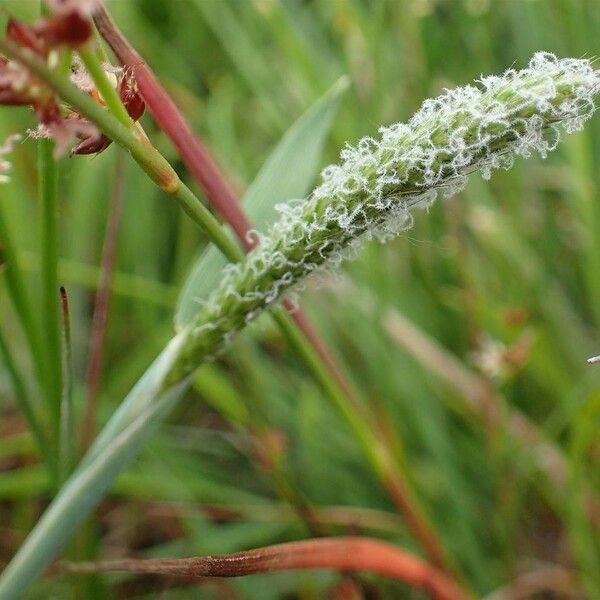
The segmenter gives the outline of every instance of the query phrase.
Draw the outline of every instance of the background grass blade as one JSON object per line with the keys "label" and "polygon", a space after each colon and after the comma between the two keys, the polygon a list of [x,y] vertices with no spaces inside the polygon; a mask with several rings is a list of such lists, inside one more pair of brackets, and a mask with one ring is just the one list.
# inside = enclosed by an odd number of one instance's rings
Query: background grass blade
{"label": "background grass blade", "polygon": [[[157,392],[160,386],[146,385],[136,386],[129,397],[122,403],[123,410],[117,412],[103,433],[77,469],[62,487],[9,566],[4,570],[0,579],[0,598],[19,598],[24,592],[24,584],[38,576],[102,497],[120,471],[137,455],[145,443],[183,394],[189,383],[187,379],[161,394]],[[162,382],[162,377],[176,355],[179,340],[174,340],[148,370],[145,382]]]}
{"label": "background grass blade", "polygon": [[[600,163],[600,117],[548,159],[521,161],[488,184],[475,176],[456,200],[438,203],[416,221],[414,230],[383,247],[369,243],[336,279],[325,275],[303,292],[302,306],[381,427],[381,437],[395,451],[442,539],[479,598],[499,589],[517,589],[522,566],[541,564],[568,575],[568,588],[551,589],[555,580],[544,576],[539,594],[600,597],[595,532],[584,502],[588,490],[600,489],[595,401],[600,389],[600,368],[586,365],[587,357],[600,353],[598,262]],[[330,128],[316,166],[335,160],[341,145],[375,133],[378,125],[407,120],[425,98],[485,74],[521,67],[534,51],[548,50],[562,57],[600,56],[600,12],[595,1],[570,0],[539,2],[349,0],[217,1],[196,0],[123,2],[108,0],[108,9],[213,153],[235,189],[247,189],[292,122],[341,74],[352,80]],[[325,507],[377,512],[395,519],[397,526],[371,532],[413,552],[417,548],[343,422],[268,317],[244,333],[224,355],[198,375],[196,386],[118,479],[89,527],[89,541],[79,558],[99,561],[108,547],[115,555],[147,558],[230,552],[306,537],[302,524],[281,502],[267,473],[257,467],[250,435],[239,426],[259,410],[277,441],[277,458],[317,513]],[[181,286],[207,238],[134,167],[125,179],[121,237],[117,253],[97,419],[100,429],[172,335],[174,310]],[[25,137],[9,156],[11,182],[0,186],[0,329],[45,434],[51,431],[38,381],[45,354],[41,328],[41,218],[36,171],[37,143]],[[97,157],[61,160],[59,280],[68,286],[72,321],[74,404],[80,408],[90,331],[115,154],[113,146]],[[0,564],[7,564],[38,519],[55,485],[21,408],[9,367],[0,359]],[[466,370],[480,378],[499,401],[500,416],[519,413],[538,429],[545,443],[537,452],[517,444],[502,426],[483,430],[481,418],[464,409],[464,393],[440,376],[434,360],[417,360],[386,333],[381,321],[389,309],[402,315]],[[144,596],[173,600],[195,594],[273,600],[296,596],[329,597],[342,582],[337,573],[266,574],[188,589],[186,583],[101,575],[103,591],[92,598]],[[86,598],[87,577],[55,577],[50,574],[32,583],[31,598]],[[0,141],[36,125],[30,109],[0,107]],[[30,23],[39,18],[40,0],[0,0],[0,29],[5,30],[7,11]],[[549,446],[561,451],[567,474],[559,494],[534,464],[539,457],[555,465]],[[183,173],[177,154],[147,114],[142,125],[163,154]],[[140,394],[106,437],[102,452],[146,405]],[[406,597],[411,593],[403,586],[370,577],[369,584],[383,600]],[[339,534],[359,524],[350,518],[326,524]],[[304,162],[286,167],[280,185]]]}

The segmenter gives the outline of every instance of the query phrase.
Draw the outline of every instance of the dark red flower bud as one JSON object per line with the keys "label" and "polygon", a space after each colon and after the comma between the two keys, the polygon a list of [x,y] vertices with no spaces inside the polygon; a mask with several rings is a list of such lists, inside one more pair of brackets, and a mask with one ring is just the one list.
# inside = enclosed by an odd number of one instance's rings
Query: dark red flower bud
{"label": "dark red flower bud", "polygon": [[0,104],[5,105],[18,106],[30,104],[30,99],[26,96],[14,86],[15,80],[18,76],[15,70],[10,68],[8,59],[4,56],[0,56]]}
{"label": "dark red flower bud", "polygon": [[138,90],[137,83],[134,75],[131,69],[126,68],[123,72],[118,83],[118,92],[121,100],[131,118],[135,121],[139,120],[143,114],[145,109],[145,104]]}
{"label": "dark red flower bud", "polygon": [[59,15],[40,21],[34,28],[39,37],[44,41],[47,47],[67,46],[72,48],[76,48],[81,46],[88,42],[92,35],[92,26],[91,21],[75,11],[63,15]]}
{"label": "dark red flower bud", "polygon": [[34,28],[11,17],[10,16],[7,26],[7,37],[16,44],[24,48],[28,48],[40,56],[45,57],[47,56],[47,49],[42,41],[38,36]]}
{"label": "dark red flower bud", "polygon": [[38,81],[32,78],[29,72],[22,66],[14,62],[9,61],[6,57],[0,56],[0,104],[14,106],[32,105],[36,103],[47,103],[52,93],[42,84]]}
{"label": "dark red flower bud", "polygon": [[40,122],[45,125],[49,125],[53,123],[59,123],[62,119],[60,109],[54,98],[51,98],[45,102],[34,102],[33,105],[34,110]]}
{"label": "dark red flower bud", "polygon": [[88,120],[83,118],[79,113],[71,112],[63,121],[64,129],[69,131],[82,142],[70,150],[70,155],[86,155],[102,153],[113,141],[98,131]]}
{"label": "dark red flower bud", "polygon": [[112,141],[103,134],[99,136],[91,136],[85,139],[79,144],[71,150],[70,155],[84,155],[97,154],[105,150],[110,145]]}

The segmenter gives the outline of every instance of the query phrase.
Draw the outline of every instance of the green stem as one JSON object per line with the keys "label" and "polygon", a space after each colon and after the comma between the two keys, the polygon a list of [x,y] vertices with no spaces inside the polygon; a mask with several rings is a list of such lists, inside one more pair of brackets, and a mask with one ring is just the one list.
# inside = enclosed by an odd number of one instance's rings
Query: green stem
{"label": "green stem", "polygon": [[405,479],[400,472],[391,452],[378,436],[376,428],[371,421],[370,417],[361,407],[350,401],[344,391],[332,376],[315,351],[291,320],[290,315],[282,308],[276,308],[271,311],[291,347],[302,359],[314,378],[322,387],[333,406],[343,418],[353,435],[358,441],[371,467],[387,492],[398,510],[404,515],[411,531],[435,564],[450,571],[441,542]]}
{"label": "green stem", "polygon": [[39,336],[33,316],[33,312],[22,275],[17,260],[16,250],[8,229],[8,225],[4,219],[2,211],[0,209],[0,240],[2,244],[1,249],[3,257],[4,275],[6,280],[7,290],[30,347],[36,368],[41,371],[42,360],[41,349],[39,342]]}
{"label": "green stem", "polygon": [[209,238],[219,249],[226,258],[232,262],[238,262],[244,258],[244,253],[238,244],[228,235],[223,227],[207,208],[202,204],[188,187],[181,182],[177,191],[174,195],[186,214],[205,231]]}
{"label": "green stem", "polygon": [[[42,350],[41,336],[36,322],[34,318],[32,306],[26,288],[22,272],[17,261],[17,253],[1,208],[0,209],[0,239],[2,247],[4,270],[7,291],[17,315],[29,346],[35,370],[39,381],[43,381],[44,369],[44,362]],[[38,443],[45,448],[43,453],[51,475],[55,473],[56,464],[45,437],[38,426]]]}
{"label": "green stem", "polygon": [[92,78],[105,103],[112,114],[125,126],[129,128],[133,127],[134,123],[121,101],[117,91],[110,81],[95,51],[89,47],[78,50],[78,52],[89,74]]}
{"label": "green stem", "polygon": [[[237,244],[231,240],[219,222],[185,184],[178,180],[177,190],[172,193],[188,216],[201,227],[229,260],[238,261],[242,259],[244,255]],[[104,99],[110,111],[118,118],[121,123],[129,128],[133,127],[134,123],[127,113],[115,89],[111,84],[96,54],[88,48],[78,51],[87,69]],[[129,139],[123,141],[135,158],[138,152],[138,144]],[[157,152],[149,143],[145,143],[142,152]],[[166,160],[162,158],[166,165],[170,169]]]}
{"label": "green stem", "polygon": [[41,258],[42,262],[41,277],[42,292],[41,305],[41,313],[44,336],[44,375],[43,382],[51,416],[54,438],[58,444],[60,424],[61,381],[62,377],[60,331],[58,296],[59,287],[58,282],[58,170],[56,162],[53,157],[54,141],[49,139],[41,139],[39,143],[38,155],[39,161],[38,167],[40,202],[42,217],[41,246]]}
{"label": "green stem", "polygon": [[108,137],[125,147],[142,168],[159,187],[168,193],[176,193],[180,182],[178,176],[163,156],[135,129],[127,127],[110,112],[72,84],[67,78],[49,68],[46,63],[32,53],[25,52],[18,46],[6,39],[0,40],[0,51],[8,57],[21,63],[53,89],[61,98],[94,124]]}
{"label": "green stem", "polygon": [[271,310],[275,320],[283,332],[286,338],[295,351],[302,359],[305,364],[326,393],[335,409],[340,413],[355,436],[359,441],[369,461],[379,476],[384,472],[381,467],[383,459],[378,449],[379,444],[370,428],[365,415],[360,413],[358,406],[351,406],[342,390],[333,379],[313,349],[294,325],[288,313],[283,309],[278,307]]}

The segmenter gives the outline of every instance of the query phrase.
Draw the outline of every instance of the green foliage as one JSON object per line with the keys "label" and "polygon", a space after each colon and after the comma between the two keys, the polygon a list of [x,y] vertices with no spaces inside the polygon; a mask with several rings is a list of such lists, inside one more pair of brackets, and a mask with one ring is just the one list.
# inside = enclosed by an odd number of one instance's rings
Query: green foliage
{"label": "green foliage", "polygon": [[[315,175],[326,137],[328,133],[342,94],[347,89],[347,81],[340,80],[304,114],[297,121],[289,130],[266,161],[263,167],[241,199],[241,203],[246,214],[257,231],[264,231],[275,220],[276,214],[274,208],[275,204],[294,198],[303,198],[308,192]],[[176,326],[180,328],[189,323],[195,316],[198,311],[201,300],[205,300],[213,289],[218,285],[222,270],[228,262],[215,246],[211,246],[205,249],[195,265],[183,287],[178,303],[175,319]]]}
{"label": "green foliage", "polygon": [[[371,242],[342,274],[304,292],[302,300],[363,400],[378,416],[383,432],[463,574],[482,596],[543,561],[569,564],[577,587],[598,596],[598,550],[583,499],[587,489],[598,489],[597,433],[600,372],[584,361],[600,351],[600,203],[600,123],[597,118],[546,161],[520,162],[488,184],[474,179],[462,194],[418,217],[414,230],[384,247]],[[523,66],[535,50],[548,50],[564,57],[600,54],[600,12],[593,1],[551,0],[544,2],[441,1],[195,1],[159,2],[108,2],[114,17],[156,71],[239,190],[251,183],[288,127],[343,74],[353,82],[334,121],[319,167],[333,161],[342,142],[374,134],[377,125],[407,119],[426,97],[512,65]],[[100,514],[95,545],[77,540],[67,553],[82,559],[93,546],[98,557],[115,548],[120,555],[174,556],[237,550],[307,535],[268,472],[256,459],[257,431],[245,426],[249,417],[265,431],[283,434],[282,469],[310,506],[349,506],[390,513],[394,511],[349,432],[267,319],[262,318],[196,380],[191,392],[137,460],[119,478]],[[28,397],[46,435],[53,431],[36,375],[42,291],[40,237],[43,216],[37,193],[35,144],[28,141],[16,147],[11,183],[0,188],[3,258],[9,264],[0,275],[0,326],[12,363],[0,356],[0,491],[3,526],[0,561],[7,562],[39,516],[40,504],[53,494],[53,483],[39,463],[38,435],[17,408]],[[110,314],[98,420],[104,424],[171,335],[177,293],[206,241],[175,204],[170,204],[135,166],[128,163],[124,184],[125,201]],[[75,420],[81,420],[92,301],[112,183],[112,148],[97,158],[61,159],[59,189],[59,282],[68,288],[72,309]],[[324,597],[336,578],[312,572],[247,578],[226,583],[241,598]],[[536,463],[534,446],[515,439],[505,418],[518,410],[565,456],[567,478],[558,489]],[[432,354],[418,354],[417,338],[396,336],[388,314],[399,313],[438,342],[443,357],[457,359],[445,373]],[[123,577],[105,576],[95,597],[187,597],[180,589],[127,587]],[[36,584],[32,597],[81,597],[74,579],[49,578]],[[460,383],[483,382],[501,417],[493,426],[467,400],[479,390]],[[0,138],[34,125],[26,109],[1,109]],[[404,530],[382,518],[366,530],[410,549],[418,549]],[[37,0],[3,0],[0,5],[28,19],[37,13]],[[177,158],[147,116],[143,125],[170,161]],[[391,599],[406,591],[398,585],[370,579]],[[206,586],[193,589],[199,598],[216,598],[220,592]],[[349,528],[333,518],[326,527],[335,534]]]}

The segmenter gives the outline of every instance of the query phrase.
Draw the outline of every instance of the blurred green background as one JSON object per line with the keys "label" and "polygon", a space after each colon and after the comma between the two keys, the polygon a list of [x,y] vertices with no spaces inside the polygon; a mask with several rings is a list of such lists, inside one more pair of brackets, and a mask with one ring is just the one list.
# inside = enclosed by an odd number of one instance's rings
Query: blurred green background
{"label": "blurred green background", "polygon": [[[600,368],[586,365],[587,357],[600,353],[600,116],[596,115],[581,133],[569,137],[548,159],[518,160],[511,172],[498,172],[486,183],[475,173],[464,193],[417,215],[414,229],[384,246],[372,242],[338,275],[314,280],[300,298],[361,398],[378,416],[382,430],[463,577],[482,598],[526,573],[537,573],[550,589],[512,598],[600,598],[599,540],[585,503],[590,491],[600,492]],[[235,188],[243,192],[290,125],[344,73],[351,79],[329,132],[320,167],[336,160],[342,144],[376,133],[379,126],[408,119],[426,97],[481,76],[525,65],[536,50],[577,57],[600,56],[600,2],[593,0],[109,0],[108,6],[120,27],[147,60],[212,151]],[[201,370],[192,393],[127,471],[67,552],[72,557],[168,557],[229,552],[309,536],[304,524],[293,515],[262,453],[275,454],[281,470],[322,520],[327,533],[367,533],[419,552],[345,426],[266,317],[239,337],[219,361]],[[103,423],[171,335],[177,294],[206,240],[186,216],[156,189],[114,145],[101,156],[61,160],[60,276],[71,301],[77,415],[80,420],[86,395],[84,379],[94,298],[116,163],[124,163],[124,200],[109,315],[98,419]],[[275,573],[199,585],[140,576],[49,577],[35,585],[31,598],[334,598],[339,575],[331,572]],[[0,564],[9,560],[53,493],[17,405],[9,375],[0,364]],[[34,300],[38,299],[40,266],[35,143],[26,141],[13,154],[12,183],[0,187],[0,205],[15,240]],[[25,374],[31,372],[30,360],[0,275],[0,327]],[[424,594],[374,576],[360,577],[372,598],[425,598]],[[35,125],[28,110],[1,107],[0,138]],[[147,115],[142,121],[151,138],[188,180],[170,144]],[[34,18],[39,4],[32,0],[2,0],[0,6],[23,18]],[[247,409],[254,427],[236,426],[236,416]],[[297,166],[291,164],[279,174],[282,180]]]}

